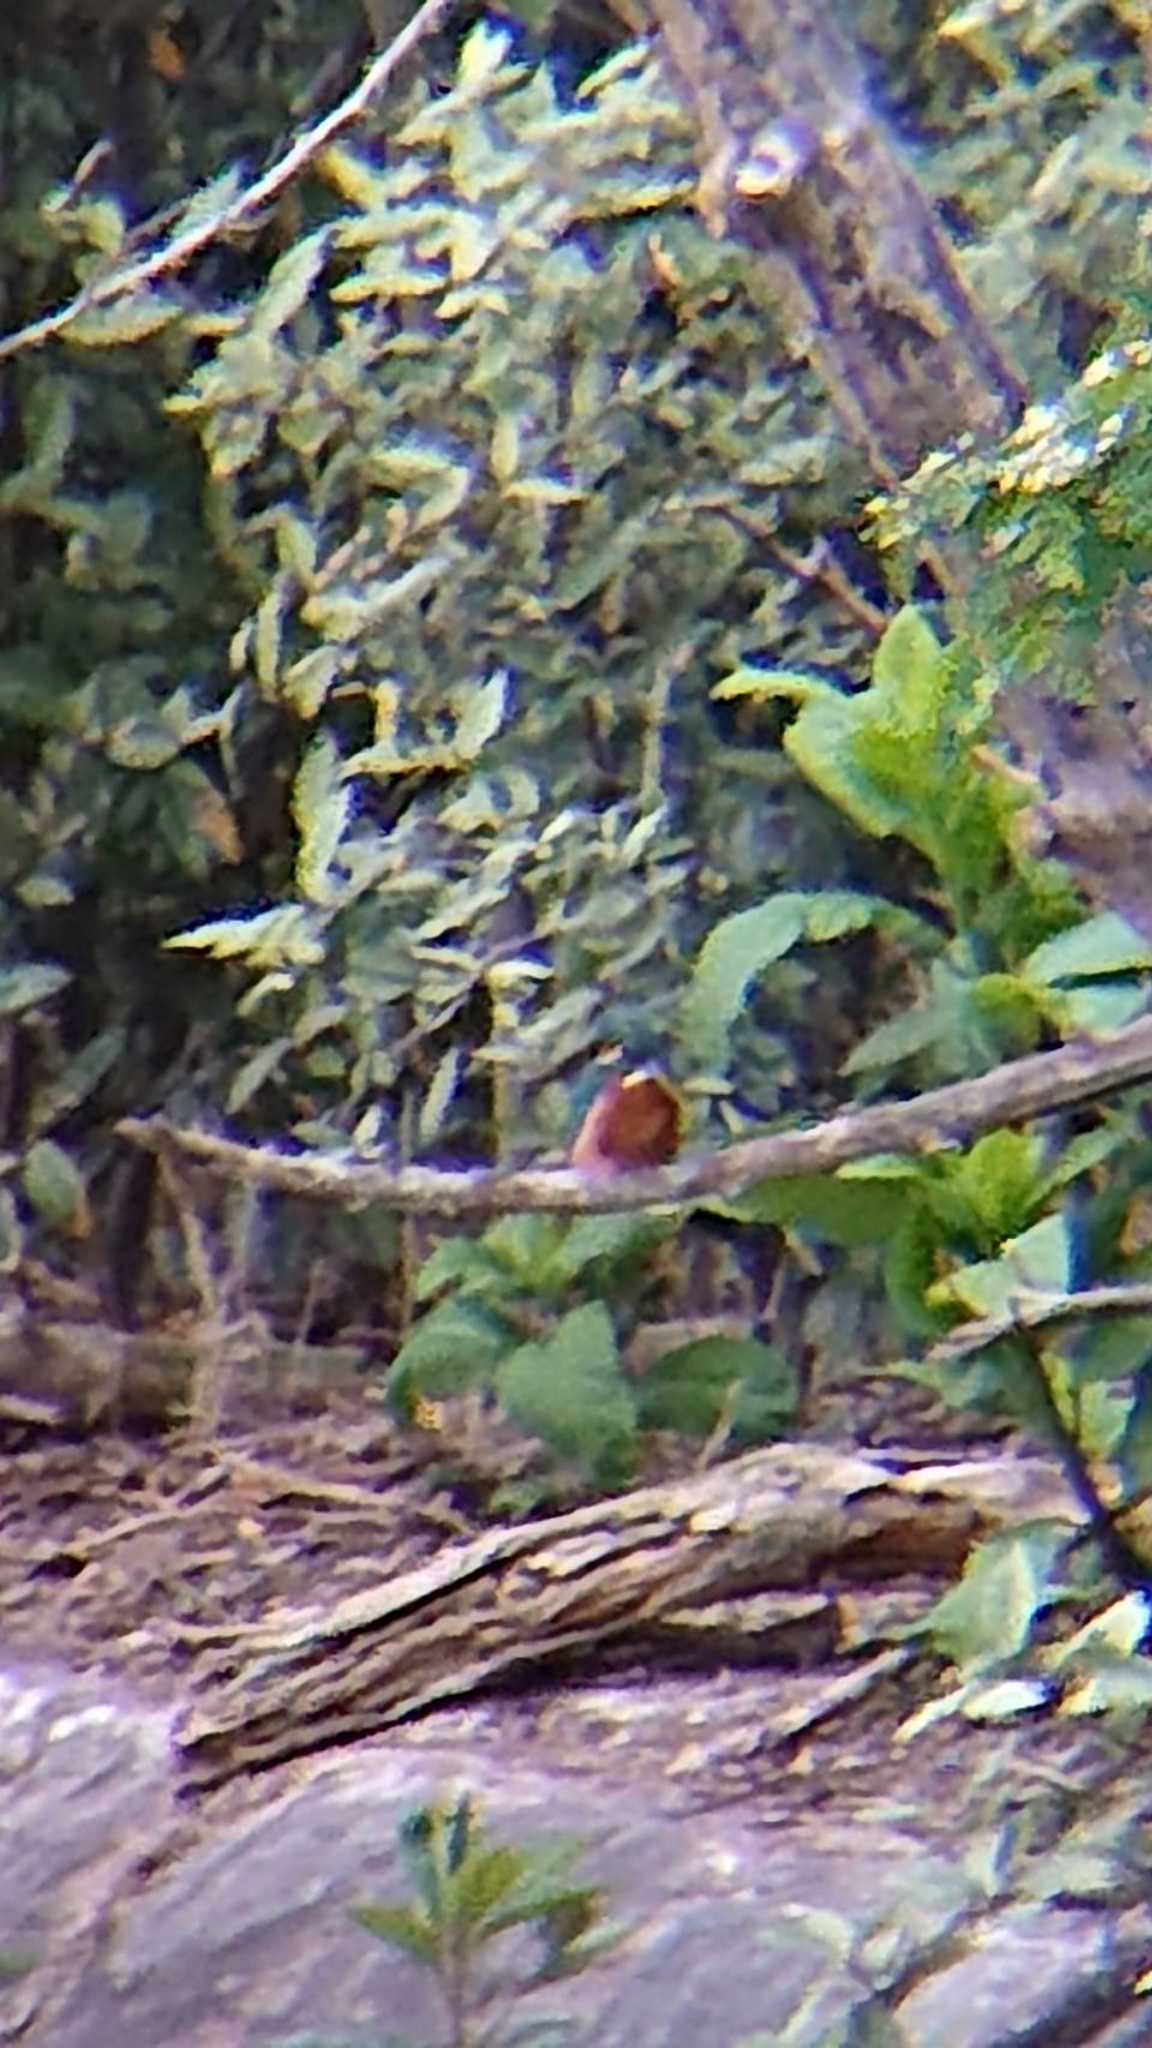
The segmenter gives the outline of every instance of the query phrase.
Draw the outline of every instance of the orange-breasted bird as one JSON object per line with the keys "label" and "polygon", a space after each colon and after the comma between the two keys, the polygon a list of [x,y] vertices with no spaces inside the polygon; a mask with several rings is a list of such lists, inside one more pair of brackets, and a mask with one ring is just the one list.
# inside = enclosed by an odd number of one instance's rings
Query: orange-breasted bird
{"label": "orange-breasted bird", "polygon": [[638,1067],[610,1077],[601,1087],[582,1122],[569,1152],[570,1165],[588,1174],[607,1174],[641,1170],[667,1163],[678,1153],[684,1121],[682,1102],[671,1082],[654,1067]]}

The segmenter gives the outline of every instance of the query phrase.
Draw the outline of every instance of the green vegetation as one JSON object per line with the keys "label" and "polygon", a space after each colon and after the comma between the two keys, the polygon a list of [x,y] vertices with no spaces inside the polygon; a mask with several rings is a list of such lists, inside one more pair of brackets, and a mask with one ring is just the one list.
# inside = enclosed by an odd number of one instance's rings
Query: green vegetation
{"label": "green vegetation", "polygon": [[[436,42],[425,66],[289,186],[257,225],[10,359],[0,455],[0,996],[7,1060],[0,1167],[0,1264],[85,1270],[96,1216],[115,1262],[120,1114],[165,1106],[314,1146],[493,1165],[557,1151],[572,1131],[580,1077],[605,1039],[651,1040],[694,1094],[696,1144],[946,1078],[1129,1021],[1147,1005],[1150,944],[1131,902],[1033,831],[1053,792],[1004,737],[1037,673],[1085,702],[1089,651],[1139,626],[1148,543],[1149,297],[1142,224],[1149,191],[1140,38],[1126,8],[909,10],[876,2],[859,24],[918,140],[923,181],[956,222],[962,271],[1011,340],[1036,402],[1003,446],[942,448],[882,498],[864,454],[846,444],[736,246],[712,239],[697,218],[691,125],[648,44],[566,42],[562,15],[532,43],[483,18]],[[927,1379],[947,1401],[1026,1424],[1094,1485],[1108,1564],[1105,1514],[1152,1483],[1149,1317],[1062,1318],[952,1358],[940,1346],[952,1326],[1147,1274],[1148,1141],[1137,1100],[752,1193],[721,1217],[818,1271],[819,1329],[863,1286],[877,1302],[877,1360]],[[370,1217],[327,1228],[325,1257],[372,1270],[395,1413],[478,1388],[583,1486],[626,1482],[651,1428],[745,1445],[789,1426],[797,1364],[753,1337],[675,1343],[645,1376],[628,1369],[628,1342],[688,1218],[572,1223],[507,1216],[479,1237],[432,1243]],[[5,113],[22,174],[0,217],[0,256],[23,319],[219,211],[244,180],[232,165],[296,127],[319,28],[238,30],[223,2],[205,9],[207,123],[179,65],[138,35],[139,193],[88,165],[60,108],[111,58],[102,33],[70,61],[47,36]],[[194,1294],[163,1214],[129,1209],[135,1302],[146,1316]],[[273,1236],[257,1299],[272,1324],[296,1333],[318,1224],[293,1216]],[[1147,682],[1135,656],[1117,689],[1137,727]],[[360,16],[330,8],[322,37],[351,36]],[[957,544],[980,549],[977,578],[952,574]]]}
{"label": "green vegetation", "polygon": [[[580,1973],[609,1952],[621,1936],[605,1921],[603,1894],[595,1887],[572,1882],[570,1871],[582,1852],[579,1845],[561,1838],[501,1842],[493,1839],[478,1817],[467,1794],[450,1804],[441,1803],[411,1811],[397,1833],[414,1896],[411,1902],[364,1904],[354,1909],[354,1918],[377,1939],[428,1970],[444,2010],[445,2030],[422,2048],[545,2048],[564,2041],[568,2023],[555,2019],[524,2019],[521,2008],[534,1992]],[[532,1966],[517,1952],[513,1971],[496,1966],[490,1951],[507,1947],[504,1937],[527,1928],[538,1938],[539,1954]],[[341,2048],[339,2043],[311,2038],[281,2048]],[[392,2035],[374,2048],[416,2048],[409,2040]]]}

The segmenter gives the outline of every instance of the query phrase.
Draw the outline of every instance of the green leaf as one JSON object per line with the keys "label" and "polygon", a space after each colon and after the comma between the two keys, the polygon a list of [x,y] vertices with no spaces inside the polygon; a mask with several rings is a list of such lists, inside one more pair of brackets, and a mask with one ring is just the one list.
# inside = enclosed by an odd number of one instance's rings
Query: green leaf
{"label": "green leaf", "polygon": [[427,1965],[434,1965],[439,1959],[442,1945],[439,1933],[426,1917],[407,1907],[369,1904],[351,1908],[351,1917],[374,1936]]}
{"label": "green leaf", "polygon": [[331,868],[348,826],[352,792],[342,778],[342,763],[334,740],[324,734],[308,748],[293,785],[292,812],[299,839],[295,870],[296,883],[301,895],[319,904],[326,903],[332,893]]}
{"label": "green leaf", "polygon": [[639,1421],[644,1429],[668,1429],[704,1439],[726,1417],[733,1442],[763,1444],[782,1434],[795,1414],[797,1391],[794,1373],[781,1352],[757,1340],[718,1336],[689,1342],[664,1355],[643,1378],[638,1388]]}
{"label": "green leaf", "polygon": [[852,1247],[886,1243],[907,1212],[921,1170],[910,1161],[911,1173],[894,1177],[884,1169],[869,1175],[867,1162],[858,1162],[853,1172],[830,1175],[805,1175],[758,1183],[725,1209],[742,1221],[772,1223],[781,1227],[803,1231],[830,1244]]}
{"label": "green leaf", "polygon": [[800,940],[824,941],[870,926],[889,906],[880,899],[852,891],[798,892],[781,892],[763,903],[727,917],[713,928],[701,949],[682,1008],[682,1035],[694,1059],[712,1070],[724,1066],[730,1029],[744,1008],[750,989],[768,967],[785,956]]}
{"label": "green leaf", "polygon": [[462,1048],[453,1047],[441,1058],[424,1094],[420,1107],[417,1132],[418,1143],[422,1147],[428,1146],[437,1138],[448,1120],[464,1069],[466,1057]]}
{"label": "green leaf", "polygon": [[1060,1153],[1040,1184],[1043,1199],[1070,1184],[1082,1174],[1092,1172],[1128,1142],[1127,1133],[1118,1125],[1102,1125],[1096,1129],[1080,1133],[1062,1146]]}
{"label": "green leaf", "polygon": [[969,1313],[979,1316],[998,1316],[1008,1313],[1023,1295],[1038,1293],[1051,1297],[1065,1296],[1071,1284],[1072,1258],[1067,1219],[1061,1215],[1049,1215],[1014,1239],[1006,1242],[998,1258],[976,1261],[958,1268],[932,1288],[931,1297],[935,1302],[958,1301]]}
{"label": "green leaf", "polygon": [[0,1015],[15,1015],[38,1006],[52,997],[71,982],[73,976],[66,970],[51,964],[30,962],[0,970]]}
{"label": "green leaf", "polygon": [[18,1270],[24,1253],[24,1231],[13,1192],[7,1185],[0,1185],[0,1273],[13,1273]]}
{"label": "green leaf", "polygon": [[1090,1672],[1061,1702],[1061,1712],[1067,1715],[1085,1715],[1125,1709],[1147,1712],[1152,1705],[1152,1658],[1126,1655],[1109,1657],[1098,1655]]}
{"label": "green leaf", "polygon": [[1140,1371],[1152,1360],[1152,1316],[1133,1314],[1099,1319],[1077,1338],[1073,1354],[1076,1384],[1081,1385],[1118,1380]]}
{"label": "green leaf", "polygon": [[847,1076],[880,1068],[895,1066],[904,1060],[918,1056],[937,1045],[950,1027],[938,1003],[934,1001],[914,1006],[883,1022],[864,1036],[843,1062],[841,1071]]}
{"label": "green leaf", "polygon": [[458,721],[453,738],[453,750],[460,763],[470,763],[476,760],[485,748],[498,734],[507,715],[512,681],[507,670],[497,670],[485,683],[474,686],[468,693],[464,711]]}
{"label": "green leaf", "polygon": [[1152,1618],[1152,1605],[1146,1592],[1134,1589],[1113,1601],[1064,1642],[1053,1646],[1048,1654],[1048,1667],[1058,1672],[1095,1657],[1101,1652],[1127,1657],[1136,1656],[1147,1639]]}
{"label": "green leaf", "polygon": [[205,951],[220,959],[243,959],[256,968],[295,968],[321,965],[325,956],[324,944],[316,931],[310,914],[305,906],[286,902],[272,909],[248,915],[214,920],[165,940],[167,949]]}
{"label": "green leaf", "polygon": [[414,1282],[414,1299],[425,1302],[448,1286],[491,1296],[509,1292],[507,1268],[487,1249],[482,1240],[459,1237],[444,1241],[424,1262]]}
{"label": "green leaf", "polygon": [[951,1168],[949,1179],[952,1188],[966,1204],[984,1236],[993,1243],[1016,1237],[1032,1223],[1043,1201],[1046,1179],[1043,1141],[1033,1133],[1006,1129],[993,1132],[978,1140]]}
{"label": "green leaf", "polygon": [[655,1249],[667,1240],[672,1226],[656,1217],[603,1215],[577,1219],[568,1228],[540,1273],[540,1291],[551,1296],[562,1293],[581,1280],[597,1279],[605,1287],[626,1274],[639,1275]]}
{"label": "green leaf", "polygon": [[[514,1909],[508,1918],[499,1921],[498,1910],[518,1888],[523,1876],[524,1859],[521,1850],[513,1844],[476,1844],[471,1847],[456,1874],[453,1903],[464,1926],[472,1930],[474,1938],[486,1936],[502,1925],[513,1925],[532,1917],[531,1910]],[[484,1926],[492,1918],[493,1927]]]}
{"label": "green leaf", "polygon": [[801,704],[813,699],[840,702],[843,693],[825,677],[816,672],[796,669],[759,667],[752,664],[741,664],[714,686],[711,696],[721,700],[749,697],[762,701],[785,696]]}
{"label": "green leaf", "polygon": [[961,1581],[934,1605],[923,1625],[937,1649],[967,1677],[975,1677],[1018,1655],[1029,1641],[1035,1621],[1055,1597],[1055,1570],[1074,1535],[1066,1524],[1053,1521],[1026,1522],[984,1540],[969,1556]]}
{"label": "green leaf", "polygon": [[114,1025],[91,1038],[64,1066],[36,1088],[29,1109],[28,1125],[29,1135],[41,1136],[90,1097],[123,1056],[128,1035],[123,1025]]}
{"label": "green leaf", "polygon": [[916,606],[906,605],[890,620],[875,650],[872,672],[872,689],[891,699],[906,731],[936,732],[948,669],[948,656],[922,612]]}
{"label": "green leaf", "polygon": [[306,303],[323,266],[331,241],[331,228],[324,226],[296,240],[274,264],[262,289],[253,304],[250,321],[252,331],[271,338],[293,319]]}
{"label": "green leaf", "polygon": [[73,1237],[87,1237],[91,1228],[91,1217],[85,1180],[79,1168],[67,1152],[51,1139],[41,1139],[32,1145],[25,1155],[21,1178],[26,1197],[46,1224]]}
{"label": "green leaf", "polygon": [[134,344],[156,333],[185,315],[186,309],[178,297],[167,297],[153,289],[131,296],[127,294],[103,306],[94,307],[78,315],[67,327],[65,338],[71,344],[82,347],[110,347]]}
{"label": "green leaf", "polygon": [[1108,911],[1089,918],[1085,923],[1060,933],[1035,948],[1017,971],[1035,984],[1046,986],[1065,980],[1130,973],[1152,967],[1152,947],[1120,914]]}
{"label": "green leaf", "polygon": [[560,1457],[573,1460],[593,1477],[624,1477],[630,1465],[636,1438],[636,1400],[622,1375],[615,1334],[606,1307],[598,1302],[572,1310],[546,1340],[522,1345],[501,1361],[495,1375],[498,1398],[513,1420],[539,1437]]}
{"label": "green leaf", "polygon": [[478,1302],[455,1297],[426,1313],[406,1339],[389,1368],[386,1383],[389,1405],[404,1421],[411,1421],[418,1399],[448,1396],[490,1380],[497,1366],[515,1344],[516,1335],[509,1325]]}
{"label": "green leaf", "polygon": [[1137,1375],[1134,1393],[1116,1455],[1126,1496],[1131,1496],[1152,1485],[1152,1370],[1144,1366]]}
{"label": "green leaf", "polygon": [[546,1291],[553,1262],[566,1234],[566,1226],[560,1219],[541,1214],[507,1216],[485,1231],[482,1242],[486,1250],[520,1291],[534,1293]]}

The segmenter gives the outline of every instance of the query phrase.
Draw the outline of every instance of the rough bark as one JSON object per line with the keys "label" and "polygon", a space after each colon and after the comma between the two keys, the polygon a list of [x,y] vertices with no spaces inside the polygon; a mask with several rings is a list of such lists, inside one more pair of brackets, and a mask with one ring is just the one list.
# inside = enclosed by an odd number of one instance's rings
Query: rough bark
{"label": "rough bark", "polygon": [[742,244],[780,305],[786,329],[821,375],[828,397],[869,453],[879,479],[906,475],[925,453],[967,431],[990,436],[1008,427],[1025,398],[1019,378],[957,270],[948,238],[873,101],[860,56],[837,22],[834,9],[804,0],[648,0],[674,74],[694,111],[701,136],[700,208],[712,229]]}
{"label": "rough bark", "polygon": [[[721,1643],[730,1652],[735,1632],[765,1661],[813,1661],[848,1649],[862,1588],[878,1583],[917,1585],[956,1572],[973,1542],[1010,1518],[1049,1513],[1076,1523],[1079,1513],[1050,1465],[1005,1457],[900,1470],[895,1460],[795,1444],[772,1447],[696,1477],[636,1491],[544,1521],[491,1532],[440,1553],[427,1564],[289,1624],[221,1632],[232,1644],[210,1677],[231,1674],[185,1720],[177,1736],[177,1750],[193,1781],[206,1785],[317,1748],[374,1732],[443,1701],[507,1679],[559,1654],[593,1649],[622,1637],[700,1639],[720,1602]],[[709,1655],[723,1663],[725,1651],[708,1632]]]}
{"label": "rough bark", "polygon": [[223,1177],[356,1209],[378,1201],[397,1210],[450,1217],[485,1216],[532,1210],[574,1214],[622,1212],[716,1198],[735,1198],[761,1181],[828,1172],[878,1152],[914,1152],[968,1144],[978,1133],[1114,1093],[1152,1075],[1152,1019],[1143,1019],[1103,1041],[1080,1041],[1003,1065],[974,1080],[950,1084],[911,1099],[847,1111],[813,1127],[786,1131],[694,1156],[649,1173],[589,1176],[565,1169],[443,1171],[424,1167],[399,1168],[356,1158],[248,1146],[210,1132],[172,1126],[163,1119],[126,1119],[117,1127],[121,1135],[179,1163],[204,1167]]}

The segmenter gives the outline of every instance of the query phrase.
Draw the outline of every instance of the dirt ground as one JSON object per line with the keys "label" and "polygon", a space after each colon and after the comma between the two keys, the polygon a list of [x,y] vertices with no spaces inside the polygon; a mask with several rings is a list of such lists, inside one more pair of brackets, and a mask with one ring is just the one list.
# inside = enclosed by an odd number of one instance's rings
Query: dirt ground
{"label": "dirt ground", "polygon": [[[144,1700],[177,1705],[201,1688],[214,1651],[231,1630],[317,1608],[413,1568],[484,1526],[465,1467],[484,1461],[476,1446],[398,1430],[369,1386],[302,1411],[270,1407],[248,1426],[133,1434],[104,1429],[68,1438],[20,1423],[0,1424],[0,1632],[7,1654],[107,1674]],[[916,1769],[892,1738],[911,1708],[940,1682],[932,1659],[824,1715],[827,1673],[772,1677],[762,1670],[668,1673],[643,1655],[598,1658],[590,1671],[546,1674],[500,1698],[449,1703],[405,1731],[407,1739],[512,1744],[523,1759],[600,1771],[618,1751],[630,1774],[646,1769],[671,1809],[750,1805],[770,1827],[829,1803],[838,1814],[916,1815],[920,1832],[953,1832],[992,1786],[1000,1798],[1007,1782],[1049,1801],[1052,1780],[1081,1783],[1109,1779],[1117,1761],[1099,1728],[1036,1725],[992,1735],[953,1721],[916,1744]],[[957,1423],[895,1398],[889,1382],[869,1401],[854,1397],[855,1440],[877,1440],[894,1431],[953,1457],[970,1445]],[[523,1455],[499,1441],[489,1445],[489,1479],[523,1464]],[[849,1443],[848,1413],[833,1401],[820,1432]],[[675,1462],[666,1450],[642,1478],[669,1477]],[[988,1435],[975,1432],[969,1448],[988,1454]]]}
{"label": "dirt ground", "polygon": [[6,1646],[65,1658],[76,1667],[115,1670],[154,1695],[178,1693],[203,1641],[224,1625],[274,1618],[293,1608],[325,1604],[392,1571],[405,1571],[472,1527],[437,1479],[431,1453],[403,1446],[382,1413],[346,1397],[319,1414],[270,1416],[248,1431],[234,1427],[201,1441],[186,1431],[140,1437],[100,1432],[85,1440],[63,1441],[8,1427],[0,1508],[0,1612]]}

